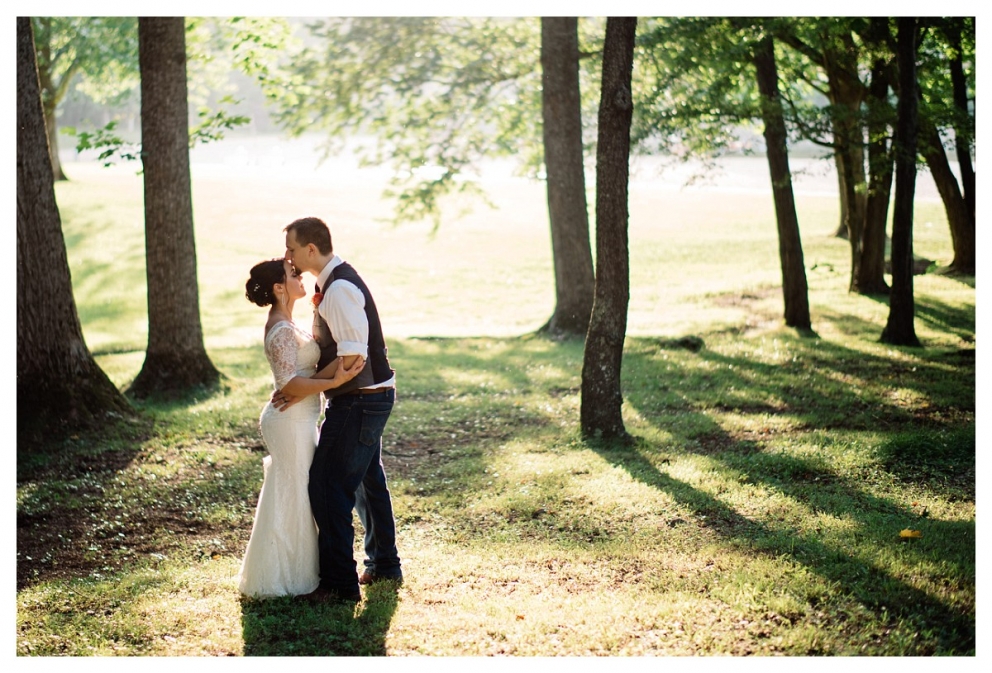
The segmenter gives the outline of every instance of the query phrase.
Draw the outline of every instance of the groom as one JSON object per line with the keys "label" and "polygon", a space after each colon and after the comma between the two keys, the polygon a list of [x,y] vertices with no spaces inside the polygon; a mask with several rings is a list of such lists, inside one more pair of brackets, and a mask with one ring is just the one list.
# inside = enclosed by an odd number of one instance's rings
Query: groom
{"label": "groom", "polygon": [[[307,216],[286,226],[286,258],[297,270],[308,272],[317,277],[313,334],[321,349],[318,371],[339,356],[343,357],[343,366],[350,366],[358,356],[367,360],[364,369],[346,385],[325,392],[329,399],[310,471],[308,491],[318,533],[320,585],[304,598],[317,601],[332,600],[358,601],[361,597],[359,586],[385,580],[403,581],[395,537],[395,522],[381,457],[381,437],[395,400],[395,372],[390,368],[377,308],[366,285],[353,268],[333,252],[329,229],[321,219]],[[353,553],[354,537],[352,510],[356,508],[365,530],[365,570],[359,578]]]}

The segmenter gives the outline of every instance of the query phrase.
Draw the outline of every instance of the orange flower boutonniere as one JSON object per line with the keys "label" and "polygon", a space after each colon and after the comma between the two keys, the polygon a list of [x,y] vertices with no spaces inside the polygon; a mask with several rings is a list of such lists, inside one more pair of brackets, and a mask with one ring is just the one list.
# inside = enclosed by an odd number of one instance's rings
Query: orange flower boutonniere
{"label": "orange flower boutonniere", "polygon": [[312,297],[312,302],[315,309],[318,308],[323,298],[323,293],[314,293]]}

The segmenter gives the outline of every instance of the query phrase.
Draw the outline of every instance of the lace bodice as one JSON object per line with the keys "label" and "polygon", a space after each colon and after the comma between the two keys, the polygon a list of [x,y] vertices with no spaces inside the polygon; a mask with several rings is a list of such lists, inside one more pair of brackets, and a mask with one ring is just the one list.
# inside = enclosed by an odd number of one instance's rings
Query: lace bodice
{"label": "lace bodice", "polygon": [[271,328],[265,339],[264,350],[272,371],[276,388],[281,388],[295,376],[311,377],[315,372],[321,349],[311,335],[289,321],[280,321]]}

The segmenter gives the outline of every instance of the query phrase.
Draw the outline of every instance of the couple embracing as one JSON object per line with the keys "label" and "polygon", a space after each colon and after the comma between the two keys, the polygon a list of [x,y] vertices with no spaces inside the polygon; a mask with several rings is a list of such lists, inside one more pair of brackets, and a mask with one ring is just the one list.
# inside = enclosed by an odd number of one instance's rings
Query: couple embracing
{"label": "couple embracing", "polygon": [[[381,437],[395,400],[395,372],[390,368],[378,312],[368,288],[356,271],[333,252],[329,229],[322,220],[309,216],[286,226],[286,257],[256,264],[246,285],[246,297],[257,305],[270,307],[265,329],[264,348],[277,388],[262,412],[259,425],[269,454],[263,461],[264,479],[251,535],[240,572],[239,589],[245,595],[257,597],[293,595],[312,601],[360,601],[360,585],[386,580],[403,581],[395,539],[395,522],[381,458]],[[301,277],[304,271],[316,277],[315,307],[312,333],[298,327],[291,319],[294,303],[307,295]],[[365,528],[364,548],[366,556],[363,572],[359,577],[354,556],[353,508]],[[328,399],[318,434],[317,421],[321,411],[321,393]]]}

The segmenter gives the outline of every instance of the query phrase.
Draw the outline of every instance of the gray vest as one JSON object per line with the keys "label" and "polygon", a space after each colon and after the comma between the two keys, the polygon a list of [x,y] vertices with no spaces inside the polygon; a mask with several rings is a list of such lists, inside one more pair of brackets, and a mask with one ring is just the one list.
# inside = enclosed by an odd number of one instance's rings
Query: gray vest
{"label": "gray vest", "polygon": [[[325,396],[329,398],[352,391],[359,388],[373,387],[377,384],[386,382],[394,376],[394,371],[390,368],[378,313],[370,292],[364,282],[348,263],[342,263],[333,270],[326,284],[328,288],[335,280],[347,280],[356,286],[363,294],[365,301],[364,309],[369,323],[368,356],[364,368],[354,379],[339,387],[324,392]],[[313,336],[322,350],[318,365],[318,370],[322,369],[337,358],[337,343],[328,325],[319,312],[314,310]]]}

